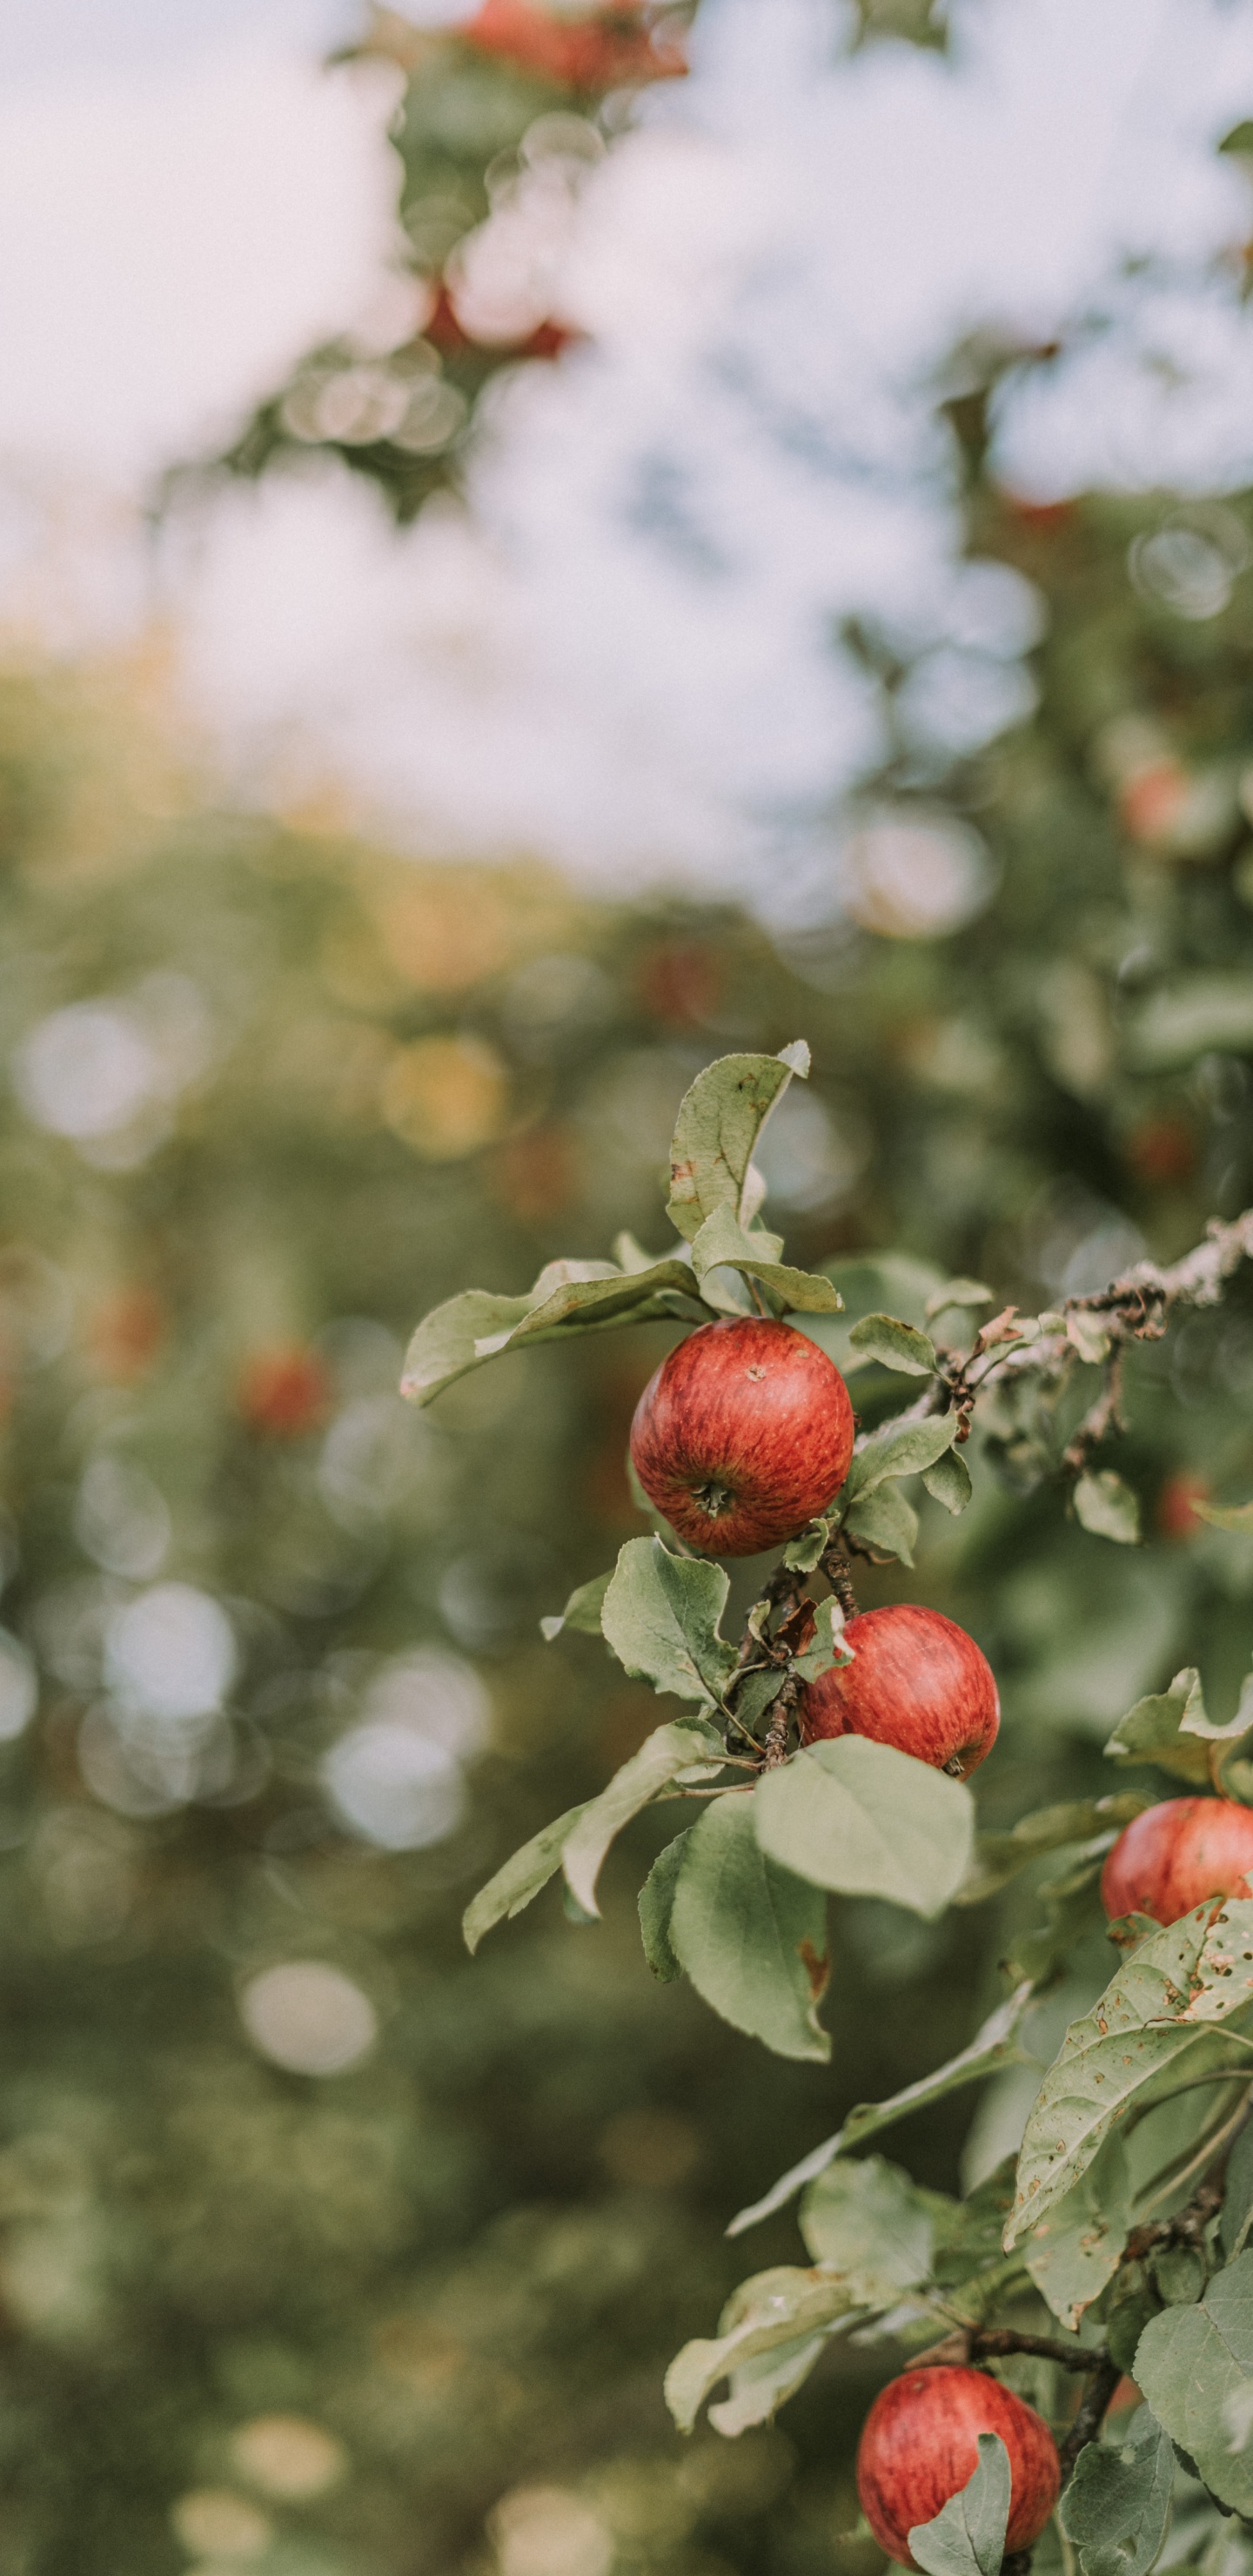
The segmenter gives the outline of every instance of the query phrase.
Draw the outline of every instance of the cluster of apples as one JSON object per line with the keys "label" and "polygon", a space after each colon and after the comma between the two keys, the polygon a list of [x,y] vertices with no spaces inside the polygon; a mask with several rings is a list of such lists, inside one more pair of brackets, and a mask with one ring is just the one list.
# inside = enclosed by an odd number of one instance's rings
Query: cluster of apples
{"label": "cluster of apples", "polygon": [[[847,1475],[853,1452],[854,1416],[845,1383],[827,1354],[790,1326],[763,1317],[702,1325],[673,1351],[644,1390],[631,1427],[631,1456],[647,1497],[684,1541],[711,1556],[750,1556],[791,1539],[825,1511]],[[856,2472],[861,2505],[878,2542],[899,2565],[914,2567],[907,2534],[935,2517],[977,2468],[979,2434],[995,2433],[1005,2442],[1012,2472],[1007,2551],[1030,2549],[1056,2505],[1060,2479],[1057,2447],[1044,2420],[1005,2386],[980,2369],[933,2364],[905,2373],[880,2392],[863,2429]],[[853,1616],[844,1633],[855,1659],[805,1687],[799,1717],[805,1743],[856,1732],[960,1777],[966,1777],[990,1752],[1000,1721],[995,1676],[978,1646],[955,1622],[921,1605],[896,1604]],[[1166,1800],[1147,1809],[1122,1832],[1106,1860],[1100,1893],[1110,1919],[1137,1913],[1170,1924],[1207,1898],[1249,1894],[1253,1859],[1253,1811],[1221,1797]]]}
{"label": "cluster of apples", "polygon": [[[745,1318],[701,1326],[673,1351],[644,1390],[631,1427],[631,1455],[641,1484],[657,1510],[686,1543],[720,1557],[753,1555],[794,1537],[825,1511],[849,1472],[855,1421],[845,1382],[832,1361],[815,1343],[785,1323]],[[917,1604],[896,1604],[854,1616],[844,1632],[855,1659],[806,1686],[801,1709],[801,1733],[806,1743],[856,1732],[963,1778],[987,1756],[998,1732],[999,1702],[992,1670],[972,1637],[942,1614]]]}

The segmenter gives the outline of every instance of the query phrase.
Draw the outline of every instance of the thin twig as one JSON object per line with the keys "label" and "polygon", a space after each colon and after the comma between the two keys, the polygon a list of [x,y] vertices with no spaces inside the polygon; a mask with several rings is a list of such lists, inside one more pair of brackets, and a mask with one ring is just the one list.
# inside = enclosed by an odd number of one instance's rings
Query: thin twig
{"label": "thin twig", "polygon": [[1093,2375],[1066,2438],[1058,2447],[1063,2477],[1072,2469],[1082,2449],[1098,2435],[1106,2412],[1123,2375],[1119,2367],[1106,2353]]}

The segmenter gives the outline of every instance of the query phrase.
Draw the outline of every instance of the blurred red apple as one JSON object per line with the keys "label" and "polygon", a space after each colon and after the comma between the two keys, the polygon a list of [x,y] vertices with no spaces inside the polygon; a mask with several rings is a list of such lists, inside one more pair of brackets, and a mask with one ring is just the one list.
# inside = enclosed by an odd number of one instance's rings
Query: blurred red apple
{"label": "blurred red apple", "polygon": [[237,1410],[251,1429],[271,1437],[296,1438],[320,1424],[329,1409],[332,1388],[326,1365],[317,1353],[301,1346],[284,1346],[253,1353],[241,1372],[236,1395]]}
{"label": "blurred red apple", "polygon": [[966,1777],[990,1752],[999,1727],[999,1701],[994,1675],[980,1649],[964,1630],[937,1611],[916,1604],[896,1604],[858,1614],[847,1625],[844,1636],[854,1655],[853,1663],[832,1670],[807,1687],[801,1709],[801,1736],[806,1743],[853,1733],[885,1743],[956,1776]]}
{"label": "blurred red apple", "polygon": [[1209,1500],[1212,1488],[1209,1479],[1199,1472],[1181,1469],[1165,1479],[1159,1491],[1155,1514],[1157,1530],[1162,1537],[1172,1540],[1186,1540],[1197,1535],[1200,1520],[1193,1507],[1195,1502]]}
{"label": "blurred red apple", "polygon": [[1253,1870],[1253,1811],[1230,1800],[1203,1796],[1166,1800],[1147,1809],[1124,1829],[1106,1859],[1101,1880],[1101,1900],[1111,1921],[1136,1911],[1164,1925],[1172,1924],[1209,1897],[1250,1896],[1248,1873]]}
{"label": "blurred red apple", "polygon": [[685,1542],[715,1556],[753,1555],[795,1535],[830,1502],[847,1473],[853,1449],[854,1419],[845,1383],[829,1357],[802,1334],[780,1321],[745,1318],[701,1326],[671,1353],[640,1396],[629,1444],[636,1472],[651,1502]]}
{"label": "blurred red apple", "polygon": [[575,15],[538,5],[538,0],[480,0],[480,7],[458,30],[464,40],[480,51],[506,59],[522,69],[573,88],[594,92],[632,83],[682,75],[688,67],[676,42],[654,42],[653,22],[658,12],[643,0],[617,0],[617,4]]}
{"label": "blurred red apple", "polygon": [[952,2496],[962,2491],[978,2465],[979,2434],[998,2434],[1008,2451],[1011,2473],[1011,2505],[1006,2537],[1006,2555],[1032,2547],[1056,2506],[1061,2484],[1057,2446],[1044,2420],[1003,2384],[975,2368],[933,2365],[907,2372],[882,2390],[865,2420],[857,2455],[857,2489],[861,2507],[880,2546],[903,2567],[917,2567],[908,2547],[908,2531],[933,2520]]}

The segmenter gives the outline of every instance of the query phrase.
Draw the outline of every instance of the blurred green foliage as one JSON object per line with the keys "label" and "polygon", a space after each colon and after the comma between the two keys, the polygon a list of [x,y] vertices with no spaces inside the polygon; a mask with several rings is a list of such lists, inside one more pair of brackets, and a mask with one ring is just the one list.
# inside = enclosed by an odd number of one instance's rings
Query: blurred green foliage
{"label": "blurred green foliage", "polygon": [[[776,2432],[679,2445],[663,2415],[660,2368],[747,2265],[723,2223],[857,2101],[886,2094],[962,2044],[999,1990],[997,1959],[1040,1915],[1031,1872],[991,1908],[928,1926],[870,1902],[837,1908],[831,2072],[775,2062],[644,1967],[631,1892],[665,1833],[643,1820],[606,1873],[606,1924],[574,1928],[552,1891],[466,1961],[459,1910],[500,1857],[629,1754],[656,1712],[585,1637],[542,1646],[536,1624],[638,1528],[621,1463],[632,1403],[667,1343],[661,1328],[507,1360],[414,1418],[396,1396],[402,1340],[419,1312],[469,1282],[516,1292],[557,1252],[600,1255],[623,1224],[661,1250],[659,1182],[677,1100],[711,1054],[810,1039],[816,1072],[768,1131],[769,1206],[798,1262],[842,1261],[850,1318],[882,1303],[882,1270],[855,1257],[890,1248],[893,1309],[917,1321],[935,1268],[972,1272],[1030,1309],[1105,1280],[1144,1247],[1170,1258],[1253,1196],[1253,843],[1249,831],[1250,507],[1098,500],[1037,510],[987,480],[977,403],[966,408],[971,553],[1016,566],[1040,596],[1036,718],[957,765],[927,746],[893,636],[857,637],[895,715],[894,756],[830,851],[830,899],[773,936],[729,908],[583,902],[541,871],[408,865],[357,844],[331,813],[270,821],[223,810],[178,761],[144,670],[5,672],[0,690],[3,1105],[0,1317],[6,1390],[1,1811],[7,2055],[1,2106],[0,2576],[224,2576],[585,2576],[870,2575],[852,2528],[851,2445],[882,2356],[837,2351]],[[925,1505],[919,1572],[871,1575],[866,1601],[920,1595],[962,1618],[997,1665],[1008,1723],[978,1790],[986,1823],[1113,1785],[1099,1742],[1129,1701],[1195,1659],[1217,1717],[1233,1709],[1253,1631],[1253,1541],[1195,1523],[1190,1494],[1240,1501],[1253,1485],[1253,1297],[1244,1291],[1138,1356],[1127,1435],[1104,1452],[1142,1494],[1147,1544],[1116,1548],[1066,1520],[1055,1470],[1070,1424],[1005,1406],[960,1524]],[[971,2112],[960,2096],[901,2129],[898,2149],[923,2183],[953,2187]],[[969,2170],[994,2165],[1026,2103],[1013,2074],[976,2111]],[[1039,2019],[1046,2054],[1107,1958],[1092,1899],[1091,1938]],[[864,1420],[900,1399],[873,1361],[852,1379]],[[752,2265],[797,2255],[788,2217],[754,2240]]]}

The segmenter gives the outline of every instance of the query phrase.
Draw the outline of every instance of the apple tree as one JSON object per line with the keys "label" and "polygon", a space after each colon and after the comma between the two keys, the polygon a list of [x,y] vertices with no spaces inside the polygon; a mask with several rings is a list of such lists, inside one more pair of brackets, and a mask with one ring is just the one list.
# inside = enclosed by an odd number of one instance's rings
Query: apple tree
{"label": "apple tree", "polygon": [[[995,1752],[996,1686],[976,1642],[938,1613],[900,1601],[859,1611],[860,1569],[913,1559],[919,1486],[953,1516],[972,1502],[971,1455],[991,1468],[1010,1424],[1051,1449],[1054,1501],[1098,1546],[1135,1541],[1141,1501],[1104,1454],[1133,1400],[1134,1363],[1185,1311],[1215,1308],[1253,1252],[1253,1212],[1210,1227],[1203,1243],[1169,1266],[1140,1259],[1106,1285],[1029,1315],[966,1275],[940,1280],[921,1323],[885,1310],[862,1313],[848,1340],[900,1384],[900,1396],[859,1432],[827,1342],[841,1331],[840,1262],[799,1270],[758,1218],[765,1190],[753,1158],[766,1119],[811,1060],[798,1042],[776,1055],[729,1055],[705,1067],[681,1103],[671,1151],[670,1242],[655,1253],[623,1234],[609,1260],[551,1261],[522,1296],[469,1289],[429,1313],[410,1343],[402,1391],[419,1404],[508,1351],[663,1319],[683,1335],[639,1399],[630,1440],[635,1499],[651,1527],[543,1623],[546,1636],[597,1635],[625,1672],[678,1704],[597,1795],[547,1823],[472,1899],[463,1927],[470,1950],[559,1875],[572,1920],[596,1920],[600,1869],[617,1835],[646,1809],[665,1803],[677,1825],[638,1893],[642,1949],[658,1980],[686,1979],[712,2010],[783,2058],[826,2061],[823,1995],[857,1970],[828,1940],[828,1897],[873,1896],[926,1918],[985,1904],[1042,1854],[1058,1861],[1003,1962],[1004,1995],[964,2049],[888,2100],[862,2104],[731,2223],[736,2236],[795,2200],[807,2260],[744,2279],[708,2336],[685,2344],[665,2380],[673,2420],[689,2433],[703,2410],[728,2440],[774,2417],[839,2337],[892,2349],[908,2366],[876,2399],[862,2434],[857,2481],[867,2529],[893,2559],[947,2576],[1022,2576],[1036,2544],[1087,2576],[1154,2566],[1177,2492],[1184,2520],[1217,2535],[1223,2517],[1253,2517],[1253,1887],[1253,1684],[1228,1722],[1211,1719],[1195,1666],[1124,1712],[1109,1737],[1110,1789],[983,1829],[969,1775]],[[1112,1950],[1107,1987],[1064,2031],[1013,2151],[962,2199],[922,2189],[869,2142],[917,2111],[1016,2062],[1023,2022],[1103,1912]],[[1253,1525],[1253,1505],[1192,1504],[1216,1528]],[[1040,2406],[1028,2406],[997,2373],[1026,2359]],[[732,1568],[748,1557],[755,1577],[732,1611]],[[1130,2420],[1113,2410],[1126,2385],[1141,2401]]]}

